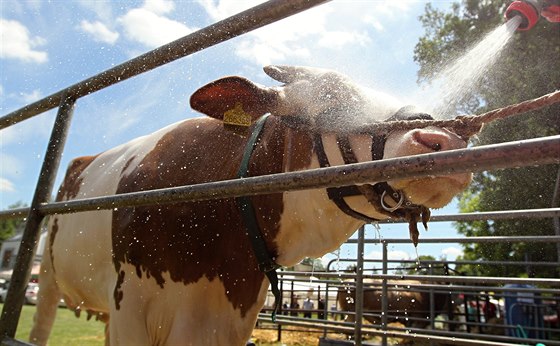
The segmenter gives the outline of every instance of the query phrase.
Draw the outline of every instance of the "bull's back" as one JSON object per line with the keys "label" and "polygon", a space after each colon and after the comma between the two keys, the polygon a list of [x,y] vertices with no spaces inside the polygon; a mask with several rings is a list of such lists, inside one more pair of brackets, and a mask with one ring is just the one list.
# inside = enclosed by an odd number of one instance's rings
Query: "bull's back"
{"label": "bull's back", "polygon": [[[50,264],[58,286],[70,307],[78,307],[97,311],[108,312],[109,301],[116,278],[112,260],[112,243],[111,239],[113,210],[98,210],[71,214],[55,215],[49,221],[49,239],[45,256],[49,256]],[[121,177],[126,171],[155,147],[162,136],[177,125],[173,125],[153,134],[139,138],[93,157],[83,157],[75,159],[71,162],[57,196],[57,201],[62,201],[107,196],[115,194]]]}

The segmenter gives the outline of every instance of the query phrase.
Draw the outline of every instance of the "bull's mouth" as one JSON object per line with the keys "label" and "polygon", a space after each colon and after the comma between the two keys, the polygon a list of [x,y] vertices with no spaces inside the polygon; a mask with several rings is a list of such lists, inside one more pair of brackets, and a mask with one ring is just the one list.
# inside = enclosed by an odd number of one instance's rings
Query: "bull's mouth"
{"label": "bull's mouth", "polygon": [[441,208],[448,204],[454,197],[467,187],[471,180],[472,175],[468,173],[465,174],[441,176],[430,178],[410,179],[391,181],[388,182],[390,186],[403,192],[408,200],[415,204],[424,206],[428,208]]}

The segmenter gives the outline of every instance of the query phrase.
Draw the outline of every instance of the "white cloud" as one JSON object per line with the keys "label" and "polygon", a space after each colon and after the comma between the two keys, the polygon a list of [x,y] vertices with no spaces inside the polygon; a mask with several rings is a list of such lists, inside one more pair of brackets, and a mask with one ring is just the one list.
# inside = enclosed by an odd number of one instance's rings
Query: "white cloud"
{"label": "white cloud", "polygon": [[82,20],[79,27],[85,32],[91,35],[95,41],[102,42],[110,44],[114,44],[117,40],[119,36],[118,32],[111,31],[106,25],[99,21],[91,22],[86,20]]}
{"label": "white cloud", "polygon": [[[21,159],[15,156],[6,154],[4,153],[0,153],[0,169],[1,175],[0,179],[6,180],[1,184],[5,186],[4,187],[5,191],[14,191],[9,189],[11,186],[13,189],[13,184],[5,177],[16,177],[21,174],[24,165]],[[2,133],[7,130],[3,130],[0,133],[0,138],[3,143],[5,138],[2,138]]]}
{"label": "white cloud", "polygon": [[385,31],[384,30],[384,26],[380,20],[376,17],[372,15],[367,15],[363,17],[364,24],[365,23],[372,25],[371,26],[379,32]]}
{"label": "white cloud", "polygon": [[441,250],[442,254],[448,258],[448,259],[455,258],[463,254],[463,252],[461,249],[454,247],[448,247]]}
{"label": "white cloud", "polygon": [[79,0],[78,3],[79,5],[88,10],[94,12],[97,18],[107,23],[113,22],[114,20],[112,13],[112,6],[111,2],[107,1],[99,1],[83,0]]}
{"label": "white cloud", "polygon": [[173,1],[169,0],[146,0],[144,4],[144,8],[149,11],[159,15],[163,15],[169,13],[173,11],[175,7]]}
{"label": "white cloud", "polygon": [[31,37],[29,31],[24,25],[17,21],[11,20],[0,19],[0,35],[1,41],[0,58],[21,60],[27,62],[43,63],[48,60],[48,56],[45,51],[35,50],[35,48],[42,46],[46,44],[46,40],[38,36]]}
{"label": "white cloud", "polygon": [[15,190],[13,183],[11,182],[7,179],[0,177],[0,191],[3,192],[14,192]]}
{"label": "white cloud", "polygon": [[[399,250],[391,250],[393,251],[388,251],[388,259],[391,260],[410,260],[411,256],[407,252]],[[372,251],[364,256],[364,258],[369,259],[375,259],[379,260],[383,258],[382,252],[380,251]]]}
{"label": "white cloud", "polygon": [[42,98],[42,96],[43,96],[41,91],[37,89],[36,89],[29,93],[23,92],[22,92],[18,95],[18,99],[22,101],[24,104],[28,104],[36,101]]}
{"label": "white cloud", "polygon": [[[400,19],[415,2],[399,1],[352,2],[351,6],[344,1],[317,7],[282,20],[267,26],[243,36],[236,48],[236,54],[243,58],[263,65],[288,61],[292,58],[311,58],[330,55],[332,50],[341,50],[350,47],[362,47],[371,43],[374,39],[370,36],[372,32],[382,31],[386,23]],[[198,0],[199,4],[204,8],[213,21],[221,20],[263,2],[258,0],[250,1]],[[361,14],[361,20],[356,20],[356,13]]]}
{"label": "white cloud", "polygon": [[318,45],[326,48],[335,49],[341,48],[346,45],[353,44],[364,45],[371,41],[370,37],[365,33],[352,32],[344,31],[332,31],[329,35],[325,35],[318,40]]}
{"label": "white cloud", "polygon": [[172,1],[156,0],[147,0],[142,7],[133,9],[117,19],[118,23],[122,25],[124,29],[125,36],[131,40],[138,42],[149,48],[155,48],[189,34],[195,30],[177,21],[167,18],[165,15],[173,11],[174,5]]}

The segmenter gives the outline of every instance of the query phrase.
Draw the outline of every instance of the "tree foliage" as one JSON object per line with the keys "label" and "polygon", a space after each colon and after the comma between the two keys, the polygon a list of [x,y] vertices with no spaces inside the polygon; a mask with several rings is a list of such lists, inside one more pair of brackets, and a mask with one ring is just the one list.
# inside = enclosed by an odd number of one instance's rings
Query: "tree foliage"
{"label": "tree foliage", "polygon": [[[499,60],[484,77],[480,83],[467,92],[457,106],[458,111],[466,111],[475,114],[532,99],[554,91],[560,87],[560,26],[541,19],[537,25],[529,31],[516,33]],[[466,0],[451,6],[449,11],[440,11],[428,5],[420,19],[425,29],[425,35],[421,37],[415,49],[415,60],[420,64],[419,83],[427,83],[445,63],[461,55],[489,31],[503,24],[503,14],[510,1],[496,0],[479,1],[475,0]],[[547,165],[540,167],[528,167],[487,172],[476,174],[473,182],[460,198],[460,212],[545,208],[551,207],[555,182],[559,169],[559,165]],[[558,104],[545,109],[510,118],[486,126],[478,137],[477,144],[483,145],[560,134],[560,108]],[[464,246],[464,259],[475,260],[556,261],[556,244],[505,242],[497,244],[468,244]],[[457,223],[458,231],[467,236],[496,236],[555,235],[551,219],[516,219]],[[518,275],[555,276],[554,268],[541,266],[528,269],[524,267],[481,266],[470,270],[485,275]]]}
{"label": "tree foliage", "polygon": [[[0,245],[7,239],[8,239],[15,235],[17,228],[25,221],[22,219],[7,219],[5,220],[0,220]],[[8,209],[13,209],[27,206],[23,202],[18,202],[14,204],[9,206],[8,205]]]}

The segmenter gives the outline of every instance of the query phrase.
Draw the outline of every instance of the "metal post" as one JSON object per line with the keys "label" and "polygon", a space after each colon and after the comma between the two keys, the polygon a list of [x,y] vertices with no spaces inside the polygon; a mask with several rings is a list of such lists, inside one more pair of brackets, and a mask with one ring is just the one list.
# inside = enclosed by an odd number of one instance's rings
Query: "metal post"
{"label": "metal post", "polygon": [[[388,343],[386,331],[388,326],[388,314],[389,310],[388,303],[388,283],[386,278],[382,278],[382,314],[381,318],[382,324],[382,329],[385,333],[383,333],[382,338],[382,345],[386,346]],[[388,274],[388,244],[385,240],[381,242],[383,246],[382,255],[382,272],[384,275]]]}
{"label": "metal post", "polygon": [[49,201],[52,192],[62,153],[73,113],[75,101],[73,97],[65,96],[62,100],[53,128],[43,163],[23,234],[6,300],[0,320],[0,338],[8,337],[13,338],[15,335],[24,299],[26,288],[29,281],[34,258],[40,233],[40,227],[45,215],[38,211],[39,204]]}
{"label": "metal post", "polygon": [[[329,285],[328,282],[325,286],[325,290],[324,307],[323,312],[325,321],[328,321],[329,305]],[[327,328],[324,328],[323,331],[323,338],[326,338],[327,334]]]}
{"label": "metal post", "polygon": [[[435,316],[436,318],[435,309],[435,302],[434,289],[430,287],[429,292],[429,296],[430,302],[429,306],[430,310],[430,325],[433,331],[434,329],[435,331]],[[429,263],[429,275],[433,275],[433,265]],[[433,346],[433,340],[430,340],[429,344]]]}
{"label": "metal post", "polygon": [[355,345],[360,346],[362,345],[362,329],[363,307],[363,280],[364,258],[364,248],[365,230],[365,226],[361,226],[358,231],[357,258],[356,278],[355,297],[355,330],[354,334],[355,340]]}
{"label": "metal post", "polygon": [[48,96],[0,118],[0,129],[4,128],[54,108],[62,101],[65,93],[74,95],[77,99],[150,70],[246,33],[317,6],[330,0],[271,0],[266,2],[215,23],[137,57],[75,84],[65,89]]}
{"label": "metal post", "polygon": [[[559,207],[560,205],[560,168],[559,168],[553,194],[552,204],[551,208]],[[560,217],[556,216],[557,217],[553,217],[553,222],[555,233],[555,235],[560,236]],[[558,243],[557,244],[557,262],[560,262],[560,242]],[[558,268],[557,272],[560,276],[560,268]]]}
{"label": "metal post", "polygon": [[[282,337],[282,324],[279,323],[277,326],[277,341],[280,342]],[[283,284],[284,280],[283,280],[284,279],[280,280],[280,296],[283,301],[284,298]],[[284,305],[282,301],[280,303],[279,313],[280,315],[284,315],[286,312],[285,308],[284,310]]]}

